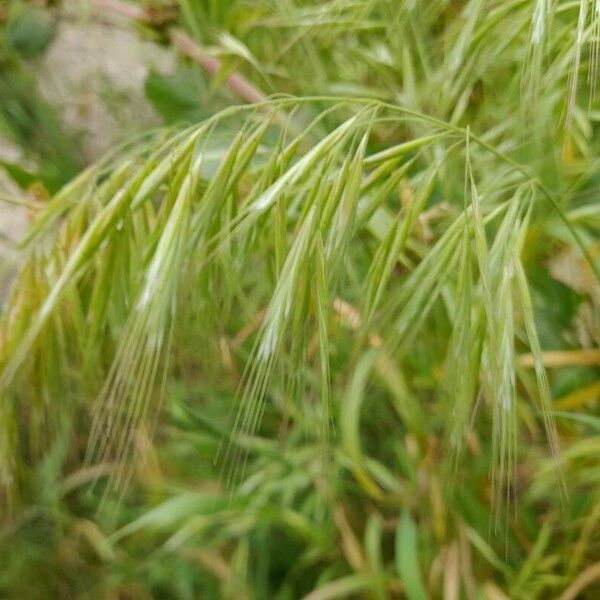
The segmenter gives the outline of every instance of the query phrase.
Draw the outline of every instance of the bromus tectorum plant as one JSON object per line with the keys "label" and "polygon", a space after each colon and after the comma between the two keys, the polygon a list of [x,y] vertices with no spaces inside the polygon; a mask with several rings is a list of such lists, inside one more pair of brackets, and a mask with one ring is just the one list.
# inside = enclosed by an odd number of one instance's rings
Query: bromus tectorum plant
{"label": "bromus tectorum plant", "polygon": [[[214,301],[227,306],[240,301],[241,285],[219,285],[210,279],[223,277],[214,263],[243,270],[253,261],[251,240],[262,240],[259,249],[281,259],[274,267],[274,285],[242,383],[241,404],[232,432],[252,435],[260,422],[265,395],[278,353],[289,344],[291,367],[297,369],[306,355],[311,317],[316,319],[324,381],[328,381],[328,330],[333,306],[322,304],[345,284],[353,239],[368,230],[376,243],[374,259],[364,277],[366,328],[371,326],[375,313],[381,308],[389,321],[390,350],[405,349],[458,271],[463,278],[473,276],[456,268],[459,255],[477,269],[477,286],[470,298],[470,312],[486,323],[481,340],[472,341],[482,349],[463,374],[485,372],[493,391],[500,485],[510,484],[515,402],[513,303],[514,283],[521,270],[519,241],[526,233],[536,195],[545,200],[536,181],[525,176],[500,155],[494,156],[512,184],[479,183],[488,202],[482,203],[472,172],[480,154],[488,161],[489,148],[466,132],[404,110],[375,103],[354,101],[333,108],[352,114],[294,162],[315,123],[291,139],[270,130],[270,121],[255,123],[250,109],[242,108],[217,117],[167,141],[152,155],[114,167],[115,174],[97,182],[87,202],[79,204],[47,252],[34,249],[25,273],[41,291],[36,305],[25,308],[19,298],[8,309],[7,350],[0,385],[7,391],[37,344],[53,341],[52,324],[63,332],[73,325],[79,344],[68,352],[81,355],[83,365],[97,364],[83,341],[103,335],[116,344],[116,354],[95,410],[88,456],[104,460],[113,455],[119,460],[129,457],[135,431],[157,411],[149,405],[160,398],[161,372],[167,362],[178,293],[188,270],[211,270],[200,292],[218,289],[221,296]],[[387,303],[382,302],[392,272],[439,182],[438,175],[448,151],[464,154],[472,199],[450,220],[446,231]],[[400,127],[407,120],[420,120],[434,131],[430,134],[366,156],[369,129],[381,121]],[[209,147],[222,121],[250,112],[251,117],[224,150],[212,178],[202,180],[210,161]],[[415,184],[403,210],[395,218],[389,212],[390,181],[397,185],[403,178]],[[543,368],[537,369],[548,433],[553,435]],[[431,147],[440,156],[432,165],[419,169],[418,155]],[[525,334],[533,350],[538,350],[537,334],[525,313]],[[467,425],[463,416],[452,439],[457,447],[463,444]],[[488,251],[484,221],[499,226]],[[10,480],[10,446],[3,464],[5,479]],[[269,134],[278,140],[272,151],[261,145]],[[521,298],[528,295],[526,278],[518,277]],[[277,111],[296,105],[296,100],[277,101]],[[110,268],[103,264],[118,252],[118,264]],[[109,314],[115,304],[123,308],[118,319]],[[53,235],[47,226],[35,236]],[[451,407],[468,416],[469,407]],[[77,303],[65,314],[63,303]],[[50,357],[68,363],[69,355]],[[85,234],[77,235],[85,218]],[[385,230],[373,231],[375,221]],[[249,191],[239,192],[242,180]],[[326,402],[323,419],[329,421]],[[20,332],[13,323],[24,323]]]}
{"label": "bromus tectorum plant", "polygon": [[[179,1],[179,29],[169,29],[172,7],[101,2],[186,47],[186,55],[216,71],[209,98],[223,82],[236,94],[267,92],[263,101],[225,107],[194,124],[149,132],[84,170],[40,208],[22,244],[22,263],[0,322],[0,489],[7,524],[0,534],[21,550],[0,553],[8,566],[0,590],[17,596],[56,580],[53,596],[119,597],[336,598],[593,598],[600,578],[598,456],[599,231],[596,88],[600,3],[584,0],[449,1],[213,2]],[[41,580],[18,586],[29,559],[40,566]],[[82,578],[44,577],[45,568],[58,573],[63,560]],[[208,37],[216,43],[212,50],[193,44]],[[39,526],[52,533],[33,545]],[[156,75],[150,96],[166,82]]]}

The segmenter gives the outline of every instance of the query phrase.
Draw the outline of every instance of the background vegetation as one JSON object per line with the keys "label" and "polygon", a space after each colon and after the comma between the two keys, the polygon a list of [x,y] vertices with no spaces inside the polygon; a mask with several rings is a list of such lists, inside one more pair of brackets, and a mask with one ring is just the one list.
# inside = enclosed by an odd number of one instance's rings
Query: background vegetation
{"label": "background vegetation", "polygon": [[[19,151],[18,160],[4,160],[3,203],[27,210],[31,223],[18,249],[19,268],[5,304],[0,331],[0,595],[9,598],[425,598],[472,599],[596,598],[600,592],[600,415],[600,327],[597,79],[600,7],[596,1],[513,0],[147,1],[93,0],[80,4],[18,1],[0,4],[0,131]],[[66,21],[82,27],[97,21],[134,30],[139,38],[178,57],[172,70],[149,69],[144,84],[145,103],[156,115],[115,137],[112,151],[91,163],[83,140],[41,88],[43,62]],[[126,103],[108,87],[104,94],[116,114]]]}

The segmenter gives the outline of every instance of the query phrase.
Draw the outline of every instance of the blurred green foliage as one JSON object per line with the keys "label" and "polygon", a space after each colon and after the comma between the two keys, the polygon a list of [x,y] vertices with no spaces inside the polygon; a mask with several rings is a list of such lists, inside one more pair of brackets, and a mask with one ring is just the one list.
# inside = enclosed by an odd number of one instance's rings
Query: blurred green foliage
{"label": "blurred green foliage", "polygon": [[19,55],[25,58],[31,58],[41,55],[55,35],[55,27],[53,19],[48,11],[21,1],[17,1],[10,4],[4,34],[8,47]]}
{"label": "blurred green foliage", "polygon": [[54,21],[48,11],[24,2],[11,2],[7,10],[4,26],[0,31],[0,132],[22,148],[26,159],[32,160],[34,164],[20,164],[2,163],[5,169],[18,185],[25,188],[36,182],[41,182],[52,194],[78,173],[82,166],[78,154],[77,145],[73,137],[64,131],[55,112],[39,94],[31,62],[41,55],[53,38],[55,31]]}

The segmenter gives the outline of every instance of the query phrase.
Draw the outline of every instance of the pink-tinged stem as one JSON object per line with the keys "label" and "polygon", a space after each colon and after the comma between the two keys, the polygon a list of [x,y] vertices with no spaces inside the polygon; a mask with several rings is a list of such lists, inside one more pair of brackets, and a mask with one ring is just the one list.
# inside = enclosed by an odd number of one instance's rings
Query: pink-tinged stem
{"label": "pink-tinged stem", "polygon": [[[172,29],[170,32],[170,39],[182,54],[190,58],[199,65],[206,71],[212,75],[217,74],[221,67],[221,61],[217,58],[212,56],[206,55],[192,39],[180,30]],[[240,74],[234,73],[227,78],[226,83],[227,87],[237,95],[245,100],[249,103],[261,103],[266,102],[267,97]]]}
{"label": "pink-tinged stem", "polygon": [[151,15],[142,7],[118,0],[92,0],[92,5],[97,8],[107,10],[127,18],[147,23],[153,23],[154,21]]}

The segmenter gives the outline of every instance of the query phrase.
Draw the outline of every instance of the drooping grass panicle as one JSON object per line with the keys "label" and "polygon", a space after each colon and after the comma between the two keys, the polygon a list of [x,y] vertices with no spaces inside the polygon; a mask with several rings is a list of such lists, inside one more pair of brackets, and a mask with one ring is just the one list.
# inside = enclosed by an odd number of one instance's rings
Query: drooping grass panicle
{"label": "drooping grass panicle", "polygon": [[[0,382],[6,392],[50,320],[60,314],[70,297],[71,319],[80,343],[63,362],[83,355],[90,374],[102,375],[104,359],[89,337],[101,340],[101,348],[114,348],[114,358],[94,409],[94,422],[87,454],[88,461],[127,460],[135,455],[136,435],[155,420],[162,394],[180,287],[224,305],[229,314],[246,292],[240,282],[222,276],[232,265],[241,275],[256,259],[255,247],[272,255],[274,286],[262,288],[266,307],[241,379],[239,408],[222,456],[233,482],[245,454],[235,439],[254,436],[261,422],[277,368],[283,373],[285,395],[297,400],[306,388],[297,374],[311,353],[311,338],[317,343],[323,423],[330,421],[331,339],[330,314],[345,298],[338,298],[338,289],[355,290],[363,316],[359,339],[370,340],[369,327],[384,325],[386,358],[377,361],[377,371],[397,398],[403,396],[401,376],[389,369],[404,355],[436,306],[451,307],[455,332],[447,361],[469,371],[471,383],[446,382],[456,401],[453,440],[460,447],[471,411],[478,360],[496,412],[496,480],[510,483],[514,456],[514,273],[512,229],[523,222],[521,202],[530,186],[540,187],[519,164],[489,143],[454,125],[396,106],[360,100],[332,100],[326,116],[339,124],[314,144],[305,131],[287,141],[288,131],[273,119],[256,119],[255,107],[240,107],[218,115],[161,144],[153,153],[140,154],[115,166],[74,209],[66,191],[42,218],[41,233],[67,215],[51,253],[39,255],[51,276],[36,308],[10,305],[8,313],[31,315],[9,341],[10,355],[4,354]],[[470,203],[457,212],[451,162],[468,137]],[[422,134],[382,150],[370,135],[382,123],[396,124],[407,132],[417,122]],[[439,212],[439,196],[448,196],[448,208],[433,239],[423,238],[428,210]],[[495,177],[479,177],[486,199],[485,209],[476,186],[477,169],[491,164],[499,165]],[[355,274],[363,251],[373,252],[359,285]],[[303,102],[286,98],[275,102],[279,110],[292,110]],[[113,475],[109,486],[122,489],[130,471]],[[486,225],[501,220],[489,249]],[[212,168],[208,169],[216,140],[225,141]],[[229,120],[238,122],[236,131],[224,129]],[[306,129],[315,132],[322,114]],[[412,423],[409,411],[399,411]],[[402,203],[396,204],[399,186]]]}

